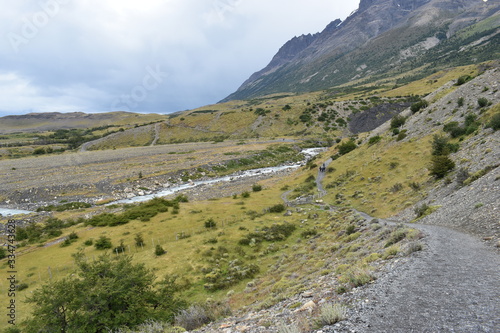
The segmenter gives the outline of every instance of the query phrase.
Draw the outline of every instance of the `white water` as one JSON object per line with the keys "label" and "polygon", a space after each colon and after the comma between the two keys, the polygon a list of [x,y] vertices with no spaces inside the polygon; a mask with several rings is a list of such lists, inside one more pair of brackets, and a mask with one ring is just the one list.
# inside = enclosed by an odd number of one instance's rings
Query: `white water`
{"label": "white water", "polygon": [[[299,163],[297,164],[289,165],[248,170],[234,175],[230,175],[218,178],[207,180],[198,181],[167,188],[153,194],[138,196],[109,203],[108,205],[114,204],[131,203],[135,203],[147,201],[157,197],[162,197],[174,194],[180,191],[197,187],[198,186],[208,185],[221,182],[226,182],[247,177],[268,174],[280,171],[299,168],[304,163]],[[18,214],[28,214],[33,212],[22,210],[0,208],[0,214],[6,216],[10,216]],[[309,149],[305,149],[301,152],[306,156],[306,161],[325,150],[324,148],[310,148]]]}
{"label": "white water", "polygon": [[0,208],[0,215],[3,216],[11,216],[21,214],[28,214],[32,213],[31,211],[21,210],[14,209]]}
{"label": "white water", "polygon": [[252,176],[262,175],[272,173],[289,169],[295,169],[301,166],[299,163],[294,165],[282,166],[248,170],[236,175],[231,175],[223,177],[207,180],[197,181],[168,188],[153,194],[141,196],[137,196],[129,199],[125,199],[116,201],[109,204],[124,203],[134,203],[147,201],[152,199],[156,197],[162,197],[173,194],[180,191],[193,188],[204,185],[208,185],[216,183],[225,182]]}

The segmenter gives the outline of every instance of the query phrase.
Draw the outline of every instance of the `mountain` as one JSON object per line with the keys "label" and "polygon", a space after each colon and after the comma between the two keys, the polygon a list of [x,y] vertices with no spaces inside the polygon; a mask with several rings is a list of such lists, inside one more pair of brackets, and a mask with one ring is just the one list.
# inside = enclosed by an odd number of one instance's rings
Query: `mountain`
{"label": "mountain", "polygon": [[240,86],[238,90],[222,101],[254,98],[276,93],[290,92],[297,93],[321,90],[355,81],[366,83],[397,76],[399,81],[391,83],[399,84],[409,82],[409,77],[423,77],[448,66],[466,65],[499,58],[500,54],[499,28],[500,24],[499,1],[441,0],[362,0],[358,9],[344,21],[336,20],[329,24],[321,33],[296,37],[287,42],[278,52],[267,66],[254,74]]}

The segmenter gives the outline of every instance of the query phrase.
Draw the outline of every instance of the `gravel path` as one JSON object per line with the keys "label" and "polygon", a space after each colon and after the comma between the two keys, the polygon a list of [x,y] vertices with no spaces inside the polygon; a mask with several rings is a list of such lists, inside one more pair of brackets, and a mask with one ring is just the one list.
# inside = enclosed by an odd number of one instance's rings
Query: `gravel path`
{"label": "gravel path", "polygon": [[411,225],[423,231],[426,235],[426,249],[421,252],[408,263],[391,272],[380,279],[375,284],[363,291],[357,309],[353,310],[349,321],[339,323],[336,327],[322,330],[325,332],[500,332],[500,258],[496,253],[474,237],[443,227],[424,225]]}
{"label": "gravel path", "polygon": [[[350,318],[323,332],[446,332],[500,332],[500,258],[497,252],[476,237],[441,226],[409,224],[413,227],[425,233],[426,248],[406,264],[400,266],[383,277],[374,284],[362,291],[356,308],[351,311]],[[324,173],[318,172],[317,183],[319,191],[325,191],[321,183]],[[370,216],[360,212],[366,219]],[[327,160],[324,165],[330,164],[331,160]]]}

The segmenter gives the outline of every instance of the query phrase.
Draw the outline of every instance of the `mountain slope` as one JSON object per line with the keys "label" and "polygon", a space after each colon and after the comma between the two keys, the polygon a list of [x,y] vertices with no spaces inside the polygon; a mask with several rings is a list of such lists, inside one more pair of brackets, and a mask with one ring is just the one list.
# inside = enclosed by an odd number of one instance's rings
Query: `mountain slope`
{"label": "mountain slope", "polygon": [[360,8],[343,22],[335,20],[320,34],[297,37],[285,44],[267,67],[251,76],[239,89],[224,100],[245,99],[276,93],[314,91],[348,83],[355,80],[373,81],[398,75],[404,80],[404,76],[419,74],[424,77],[437,69],[452,65],[465,65],[500,57],[500,49],[498,40],[500,21],[498,1],[479,1],[407,0],[403,1],[381,0],[365,0],[360,3]]}

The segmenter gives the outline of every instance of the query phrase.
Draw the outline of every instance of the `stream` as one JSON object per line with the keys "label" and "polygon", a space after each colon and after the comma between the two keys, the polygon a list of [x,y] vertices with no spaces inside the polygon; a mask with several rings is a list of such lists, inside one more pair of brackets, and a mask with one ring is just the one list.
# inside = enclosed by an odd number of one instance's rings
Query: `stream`
{"label": "stream", "polygon": [[[301,152],[305,157],[304,161],[295,164],[255,169],[252,169],[225,176],[212,179],[196,181],[169,187],[152,194],[137,196],[130,198],[118,200],[107,204],[108,205],[114,204],[137,203],[147,201],[157,197],[164,197],[187,189],[191,189],[200,186],[213,184],[223,182],[227,182],[243,178],[275,173],[280,171],[297,169],[313,157],[326,150],[325,148],[309,148],[301,151]],[[4,208],[0,207],[0,215],[5,216],[11,216],[21,214],[28,214],[33,213],[32,211]]]}

